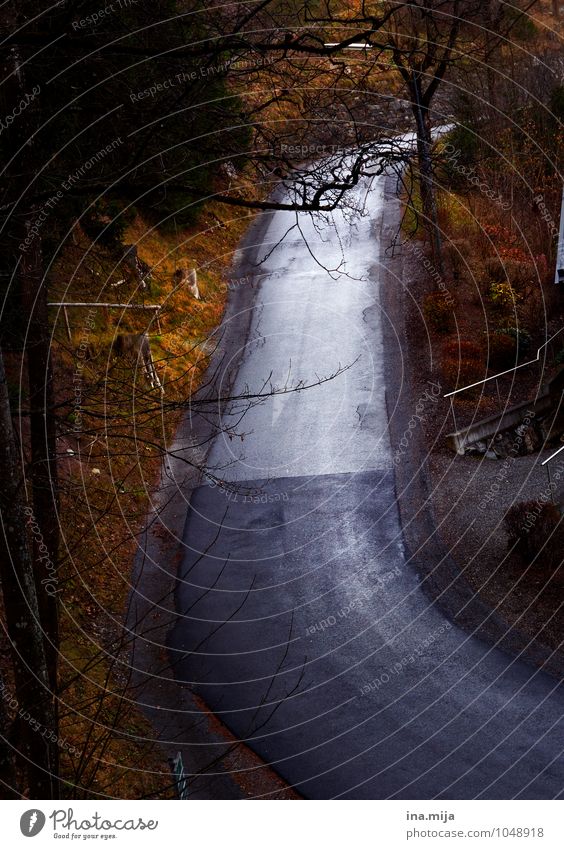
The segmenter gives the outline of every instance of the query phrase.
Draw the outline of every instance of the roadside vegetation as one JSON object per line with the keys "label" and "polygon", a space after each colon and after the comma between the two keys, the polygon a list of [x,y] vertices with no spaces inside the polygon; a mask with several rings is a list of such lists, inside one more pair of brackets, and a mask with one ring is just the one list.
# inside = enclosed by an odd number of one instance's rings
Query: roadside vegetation
{"label": "roadside vegetation", "polygon": [[[0,557],[3,615],[0,777],[8,795],[47,799],[96,795],[136,798],[174,795],[171,780],[130,687],[131,635],[123,628],[134,556],[163,461],[182,416],[193,406],[218,339],[232,257],[242,235],[257,210],[279,209],[329,216],[336,207],[356,214],[346,193],[364,177],[394,167],[407,186],[404,231],[424,236],[436,274],[419,293],[445,384],[453,387],[525,356],[561,317],[549,285],[555,250],[546,223],[557,216],[563,90],[553,83],[547,4],[539,3],[538,23],[499,2],[486,3],[493,27],[481,28],[485,4],[464,0],[418,4],[376,3],[373,8],[340,2],[270,3],[236,7],[183,0],[141,1],[100,18],[97,0],[65,0],[38,13],[36,2],[6,2],[0,12],[2,83],[0,278],[3,302],[0,367],[1,507],[5,530]],[[491,390],[456,404],[462,416],[493,408]],[[496,204],[463,178],[457,163],[473,169],[501,201]],[[146,333],[157,383],[149,377],[132,338]],[[526,69],[528,89],[541,91],[543,97],[516,99],[515,77]],[[196,270],[200,297],[179,281],[178,269]],[[455,94],[460,88],[489,95],[490,109]],[[458,127],[435,143],[431,127],[455,119]],[[406,130],[416,133],[412,157],[396,140]],[[136,306],[136,311],[103,306],[116,303]],[[535,63],[532,53],[547,55],[546,65]],[[199,460],[195,472],[213,475]],[[51,304],[103,304],[62,308]],[[346,50],[360,41],[366,50]]]}
{"label": "roadside vegetation", "polygon": [[[446,393],[476,382],[477,386],[439,404],[427,428],[427,445],[432,446],[429,461],[435,483],[434,500],[441,532],[463,574],[478,594],[514,627],[554,649],[560,648],[563,623],[564,584],[562,576],[562,487],[559,463],[553,463],[553,492],[539,461],[561,447],[564,423],[558,411],[529,417],[520,428],[478,443],[464,458],[453,457],[447,434],[524,402],[534,403],[546,384],[561,372],[564,362],[564,302],[555,275],[561,200],[564,130],[564,89],[562,85],[562,21],[549,2],[534,4],[527,16],[515,21],[509,38],[488,54],[486,63],[462,63],[452,70],[449,106],[453,127],[433,145],[436,202],[441,244],[441,267],[435,262],[416,180],[406,183],[403,236],[427,243],[426,264],[420,263],[421,278],[413,286],[425,319],[425,330],[413,337],[414,350],[429,344],[435,377]],[[515,372],[514,367],[535,358],[540,347],[540,361]],[[418,373],[429,367],[413,360]],[[499,379],[479,382],[505,371]]]}

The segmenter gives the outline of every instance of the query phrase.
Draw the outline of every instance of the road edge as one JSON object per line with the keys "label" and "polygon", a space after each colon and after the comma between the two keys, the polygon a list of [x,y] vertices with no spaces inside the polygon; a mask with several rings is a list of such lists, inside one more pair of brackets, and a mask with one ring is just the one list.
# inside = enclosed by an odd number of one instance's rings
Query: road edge
{"label": "road edge", "polygon": [[[550,648],[531,639],[512,626],[482,600],[468,583],[437,530],[432,499],[431,475],[425,461],[428,451],[420,428],[410,429],[411,449],[395,467],[397,501],[406,551],[406,562],[416,571],[425,594],[453,623],[487,643],[560,679],[564,676],[564,659]],[[384,368],[389,429],[392,446],[398,445],[405,434],[419,397],[413,386],[411,363],[415,354],[407,341],[400,353],[397,340],[409,340],[406,324],[407,308],[407,271],[415,261],[412,254],[408,260],[400,249],[388,250],[389,245],[383,234],[384,222],[383,216],[380,243],[380,300],[383,313],[389,320],[383,323]],[[392,230],[400,231],[401,205],[396,177],[389,174],[386,178],[384,192],[387,229],[393,217]]]}
{"label": "road edge", "polygon": [[[134,562],[126,618],[126,629],[132,635],[131,668],[131,686],[137,706],[149,722],[155,734],[154,742],[168,759],[181,753],[187,774],[190,778],[189,799],[297,799],[302,798],[285,781],[246,744],[238,742],[233,734],[189,688],[168,677],[172,675],[167,648],[169,634],[176,621],[175,591],[182,554],[182,539],[192,493],[201,483],[202,475],[184,463],[182,454],[187,453],[186,438],[188,433],[193,443],[200,445],[198,462],[205,463],[211,443],[208,438],[214,431],[213,422],[200,418],[195,422],[187,411],[177,430],[169,452],[178,453],[178,457],[164,462],[161,471],[160,485],[156,491]],[[258,287],[259,270],[246,262],[246,249],[261,242],[269,223],[270,213],[262,212],[255,217],[237,248],[230,275],[235,285],[229,288],[225,312],[218,330],[229,325],[229,333],[221,337],[207,370],[207,375],[214,375],[223,362],[233,362],[249,335],[252,322],[252,310]],[[221,372],[222,388],[228,391],[233,368]],[[140,621],[148,638],[138,633]],[[205,769],[212,762],[212,769]]]}

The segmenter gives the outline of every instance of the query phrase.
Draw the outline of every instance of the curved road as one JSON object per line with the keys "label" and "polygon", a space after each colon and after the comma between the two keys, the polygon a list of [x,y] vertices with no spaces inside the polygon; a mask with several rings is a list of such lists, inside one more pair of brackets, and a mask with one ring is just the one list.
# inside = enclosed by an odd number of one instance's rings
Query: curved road
{"label": "curved road", "polygon": [[383,368],[383,328],[387,320],[379,301],[380,230],[385,209],[383,176],[357,189],[356,200],[366,213],[352,221],[341,216],[315,225],[306,215],[298,218],[304,237],[294,229],[278,244],[297,218],[288,212],[263,216],[260,245],[247,245],[240,267],[250,268],[272,250],[260,272],[247,339],[233,345],[228,369],[236,369],[235,391],[258,390],[266,380],[278,387],[311,382],[351,365],[332,380],[308,390],[275,396],[248,411],[239,428],[245,438],[216,437],[208,462],[234,485],[231,493],[207,485],[194,490],[184,532],[184,556],[175,597],[179,616],[169,644],[178,679],[191,685],[239,738],[248,743],[305,797],[373,799],[548,798],[563,796],[564,776],[561,753],[564,746],[563,693],[556,680],[460,631],[421,592],[416,573],[405,561],[395,491]]}

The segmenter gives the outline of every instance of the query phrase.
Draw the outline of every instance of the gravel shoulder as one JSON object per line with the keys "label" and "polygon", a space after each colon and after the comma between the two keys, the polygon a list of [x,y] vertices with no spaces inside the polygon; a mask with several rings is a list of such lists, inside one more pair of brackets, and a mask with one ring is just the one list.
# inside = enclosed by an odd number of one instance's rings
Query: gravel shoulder
{"label": "gravel shoulder", "polygon": [[[517,458],[505,466],[499,461],[455,455],[444,446],[445,436],[454,429],[449,403],[441,397],[447,389],[442,384],[432,346],[419,306],[425,286],[421,266],[410,248],[389,250],[393,221],[399,226],[400,209],[395,178],[389,177],[386,186],[386,230],[383,234],[381,260],[387,402],[392,446],[397,449],[396,490],[410,564],[415,568],[425,592],[441,607],[447,616],[470,633],[561,678],[564,671],[564,654],[560,647],[563,619],[557,603],[563,592],[558,576],[549,583],[524,569],[507,550],[507,538],[501,521],[511,503],[537,497],[547,486],[546,471],[539,466],[548,452]],[[500,486],[484,510],[478,507],[497,482]],[[503,480],[497,478],[503,465]]]}

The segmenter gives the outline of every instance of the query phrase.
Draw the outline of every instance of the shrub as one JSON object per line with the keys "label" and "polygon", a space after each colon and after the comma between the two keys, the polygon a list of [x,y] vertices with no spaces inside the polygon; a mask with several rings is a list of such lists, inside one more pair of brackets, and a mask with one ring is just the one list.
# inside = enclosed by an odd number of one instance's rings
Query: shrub
{"label": "shrub", "polygon": [[470,246],[468,240],[448,241],[443,247],[443,256],[446,262],[451,268],[453,277],[457,282],[467,276],[468,268],[466,260],[470,255]]}
{"label": "shrub", "polygon": [[501,282],[492,282],[489,287],[487,294],[488,299],[497,311],[504,314],[511,313],[514,311],[520,300],[520,296],[515,291],[509,282],[506,280]]}
{"label": "shrub", "polygon": [[512,506],[507,512],[504,518],[504,522],[509,538],[508,547],[516,545],[516,550],[525,563],[529,564],[533,562],[551,569],[557,568],[560,564],[563,554],[564,529],[560,512],[554,504],[540,500],[520,502]]}
{"label": "shrub", "polygon": [[527,286],[534,282],[536,276],[535,272],[535,268],[532,263],[509,259],[506,259],[504,263],[505,275],[513,290],[520,293],[525,290]]}
{"label": "shrub", "polygon": [[441,171],[443,178],[448,185],[455,190],[458,189],[467,190],[468,183],[465,175],[474,164],[475,158],[478,148],[478,143],[475,133],[459,123],[445,138],[444,143],[439,145],[441,155],[440,162]]}
{"label": "shrub", "polygon": [[434,292],[425,297],[423,313],[426,321],[435,331],[442,333],[446,333],[452,328],[452,303],[448,295],[443,292]]}
{"label": "shrub", "polygon": [[501,327],[495,330],[489,337],[489,355],[488,366],[490,369],[501,370],[512,368],[517,362],[519,358],[527,354],[530,348],[531,342],[531,337],[529,333],[523,329],[512,326]]}
{"label": "shrub", "polygon": [[445,382],[448,386],[463,386],[477,381],[484,377],[483,351],[480,345],[471,341],[454,339],[446,342],[443,347],[442,369]]}
{"label": "shrub", "polygon": [[552,116],[562,122],[564,122],[564,86],[558,85],[552,90],[550,98],[550,109]]}
{"label": "shrub", "polygon": [[473,360],[450,358],[444,358],[442,367],[445,384],[451,388],[465,386],[476,382],[484,377],[484,369],[482,364]]}
{"label": "shrub", "polygon": [[517,351],[517,356],[520,357],[527,355],[530,350],[531,344],[531,337],[530,333],[522,328],[518,328],[513,326],[508,326],[499,328],[499,332],[509,336],[515,340]]}
{"label": "shrub", "polygon": [[456,338],[444,342],[443,353],[445,357],[454,357],[479,361],[481,362],[483,355],[483,351],[482,346],[475,342]]}
{"label": "shrub", "polygon": [[517,356],[517,343],[515,337],[508,334],[503,331],[497,331],[489,337],[489,353],[488,364],[489,368],[500,371],[510,368],[516,364]]}
{"label": "shrub", "polygon": [[499,283],[505,281],[506,277],[506,273],[503,264],[498,257],[488,257],[484,263],[484,272],[483,276],[490,286],[493,283]]}

